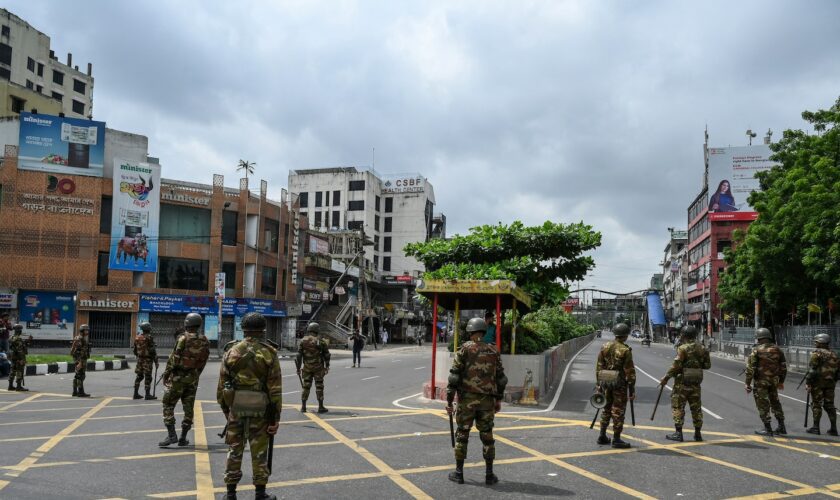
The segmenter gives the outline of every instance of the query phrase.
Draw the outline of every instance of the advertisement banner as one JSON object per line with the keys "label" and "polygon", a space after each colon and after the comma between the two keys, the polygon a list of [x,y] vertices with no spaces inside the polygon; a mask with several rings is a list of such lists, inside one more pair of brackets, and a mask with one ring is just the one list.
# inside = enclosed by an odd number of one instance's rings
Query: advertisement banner
{"label": "advertisement banner", "polygon": [[24,326],[23,334],[32,336],[38,340],[72,340],[74,333],[75,309],[74,292],[53,292],[31,291],[19,291],[20,323]]}
{"label": "advertisement banner", "polygon": [[8,288],[0,288],[0,309],[13,309],[17,308],[17,300],[18,294],[16,290]]}
{"label": "advertisement banner", "polygon": [[218,326],[219,328],[218,316],[209,314],[204,317],[204,333],[208,340],[218,340]]}
{"label": "advertisement banner", "polygon": [[105,123],[96,121],[24,112],[20,112],[20,121],[18,168],[22,170],[33,170],[58,173],[102,177],[104,164]]}
{"label": "advertisement banner", "polygon": [[309,252],[312,253],[328,255],[330,254],[328,241],[309,235]]}
{"label": "advertisement banner", "polygon": [[111,243],[109,269],[151,272],[157,272],[160,204],[160,165],[114,159]]}
{"label": "advertisement banner", "polygon": [[709,203],[709,220],[715,221],[722,220],[753,220],[757,218],[757,214],[747,201],[749,194],[760,189],[759,183],[755,176],[757,172],[768,170],[778,163],[770,161],[771,151],[769,145],[760,144],[751,146],[716,148],[709,148],[709,168],[708,181],[710,198]]}
{"label": "advertisement banner", "polygon": [[[198,296],[151,294],[140,294],[140,301],[139,305],[140,311],[147,312],[182,314],[195,313],[209,315],[218,315],[218,303],[215,297],[209,296]],[[286,303],[281,301],[259,299],[229,298],[223,299],[222,310],[223,315],[243,315],[249,312],[258,312],[268,317],[286,317]]]}

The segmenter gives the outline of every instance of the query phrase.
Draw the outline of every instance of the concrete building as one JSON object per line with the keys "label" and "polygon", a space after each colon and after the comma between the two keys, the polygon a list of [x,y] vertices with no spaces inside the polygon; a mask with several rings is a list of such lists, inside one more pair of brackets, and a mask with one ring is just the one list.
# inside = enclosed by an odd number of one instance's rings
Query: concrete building
{"label": "concrete building", "polygon": [[0,80],[0,117],[13,117],[18,115],[23,111],[43,113],[54,115],[61,113],[63,109],[61,102],[17,84],[7,81]]}
{"label": "concrete building", "polygon": [[669,328],[676,328],[684,322],[684,309],[686,302],[685,291],[685,283],[687,279],[688,266],[685,249],[688,239],[688,231],[679,231],[669,227],[670,237],[664,249],[664,255],[662,263],[663,271],[663,285],[662,302]]}
{"label": "concrete building", "polygon": [[[67,117],[84,118],[92,118],[93,92],[94,79],[92,75],[92,64],[88,62],[86,71],[80,71],[78,66],[74,66],[71,53],[67,53],[66,64],[59,61],[51,47],[50,37],[30,25],[25,21],[7,10],[0,8],[0,80],[6,80],[30,90],[40,95],[60,102],[62,111]],[[29,111],[37,107],[29,99],[17,103],[15,107]],[[49,112],[49,110],[39,108],[40,113]]]}

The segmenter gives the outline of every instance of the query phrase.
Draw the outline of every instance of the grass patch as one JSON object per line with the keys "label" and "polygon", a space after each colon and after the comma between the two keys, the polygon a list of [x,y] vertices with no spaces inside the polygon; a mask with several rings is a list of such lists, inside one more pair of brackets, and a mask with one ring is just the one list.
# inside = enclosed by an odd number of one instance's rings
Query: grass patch
{"label": "grass patch", "polygon": [[[40,364],[60,362],[64,362],[73,363],[73,358],[69,355],[54,355],[47,354],[43,355],[27,355],[27,364]],[[114,360],[113,356],[94,355],[89,358],[90,361],[105,361]]]}

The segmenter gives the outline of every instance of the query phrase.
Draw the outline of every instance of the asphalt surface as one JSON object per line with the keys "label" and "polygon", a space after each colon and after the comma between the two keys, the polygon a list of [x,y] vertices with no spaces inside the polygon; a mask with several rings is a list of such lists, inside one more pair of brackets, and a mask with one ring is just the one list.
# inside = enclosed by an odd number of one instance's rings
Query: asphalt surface
{"label": "asphalt surface", "polygon": [[[496,419],[497,473],[502,481],[491,488],[483,484],[484,466],[476,433],[471,438],[465,485],[457,485],[445,479],[454,464],[443,403],[420,399],[421,384],[430,375],[430,347],[393,347],[375,352],[365,350],[362,368],[352,368],[349,352],[336,351],[326,385],[328,414],[299,413],[300,389],[290,358],[281,360],[286,406],[275,443],[274,468],[268,489],[281,498],[523,498],[554,497],[725,498],[757,495],[761,498],[840,496],[840,439],[804,434],[804,390],[794,391],[800,376],[792,375],[784,392],[789,434],[786,438],[761,438],[752,434],[759,423],[752,398],[737,379],[743,363],[714,358],[703,385],[706,441],[675,444],[663,439],[671,427],[669,396],[664,394],[654,422],[650,420],[658,379],[666,370],[674,351],[666,346],[643,347],[631,341],[638,372],[635,428],[628,422],[624,432],[635,448],[621,451],[594,444],[598,432],[587,429],[595,410],[588,405],[596,351],[603,338],[584,349],[570,366],[554,407],[505,407]],[[164,437],[160,401],[132,401],[133,371],[89,373],[85,386],[93,399],[70,398],[72,376],[60,375],[28,377],[29,394],[0,391],[0,498],[222,498],[226,447],[217,435],[224,423],[215,398],[218,363],[206,368],[199,388],[195,427],[187,447],[157,448],[157,442]],[[239,498],[251,498],[250,463],[246,455]]]}

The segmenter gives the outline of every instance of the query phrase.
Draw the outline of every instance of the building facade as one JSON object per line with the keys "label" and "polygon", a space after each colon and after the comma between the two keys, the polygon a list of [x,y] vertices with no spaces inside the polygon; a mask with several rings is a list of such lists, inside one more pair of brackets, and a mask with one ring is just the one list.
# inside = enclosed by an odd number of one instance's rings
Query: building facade
{"label": "building facade", "polygon": [[687,231],[678,231],[670,228],[670,237],[664,249],[664,255],[662,263],[663,271],[663,285],[662,302],[669,328],[677,328],[685,322],[684,315],[684,309],[686,302],[685,289],[684,285],[687,279],[688,266],[685,249],[688,239]]}
{"label": "building facade", "polygon": [[[50,37],[39,31],[17,16],[4,9],[0,9],[0,80],[5,80],[26,88],[40,95],[60,103],[62,113],[67,116],[78,118],[91,118],[93,114],[93,85],[92,64],[88,62],[86,71],[80,71],[78,66],[74,66],[71,53],[67,53],[66,64],[59,61],[51,47]],[[36,108],[42,113],[49,113],[51,110],[39,108],[33,101],[36,99],[24,99],[19,96],[13,96],[15,100],[9,104],[11,108],[29,111]]]}

